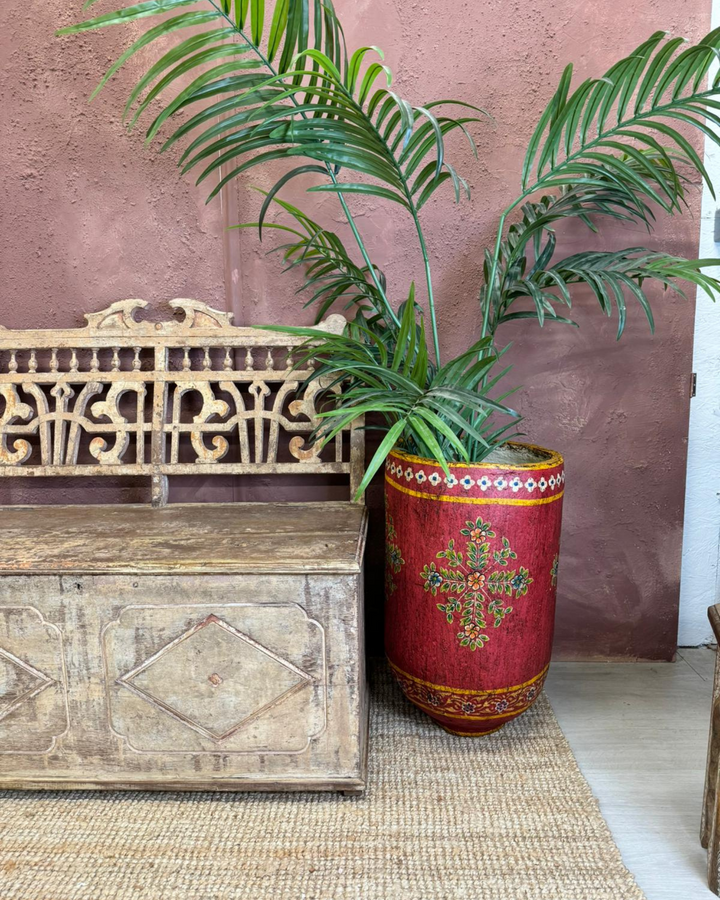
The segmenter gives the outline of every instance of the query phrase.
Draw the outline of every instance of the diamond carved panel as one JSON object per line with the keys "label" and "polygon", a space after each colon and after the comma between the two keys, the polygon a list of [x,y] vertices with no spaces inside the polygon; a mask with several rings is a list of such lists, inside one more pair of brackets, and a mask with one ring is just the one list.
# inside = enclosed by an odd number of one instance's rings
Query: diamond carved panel
{"label": "diamond carved panel", "polygon": [[67,731],[69,721],[67,703],[62,633],[56,625],[46,621],[39,610],[31,606],[13,606],[0,604],[0,774],[4,765],[13,765],[6,759],[17,754],[49,755],[54,751],[57,742]]}
{"label": "diamond carved panel", "polygon": [[304,753],[312,740],[324,733],[327,725],[327,673],[324,628],[297,602],[281,600],[272,602],[240,599],[236,588],[228,600],[215,588],[213,603],[136,604],[124,607],[104,626],[102,642],[110,727],[126,751],[137,754],[196,755],[271,754]]}
{"label": "diamond carved panel", "polygon": [[53,679],[16,657],[8,651],[0,647],[0,721],[8,716],[25,702],[35,697],[48,687],[53,684]]}
{"label": "diamond carved panel", "polygon": [[215,614],[211,614],[193,626],[132,670],[119,677],[118,683],[214,742],[221,743],[248,724],[312,683],[312,677],[289,661],[274,653]]}

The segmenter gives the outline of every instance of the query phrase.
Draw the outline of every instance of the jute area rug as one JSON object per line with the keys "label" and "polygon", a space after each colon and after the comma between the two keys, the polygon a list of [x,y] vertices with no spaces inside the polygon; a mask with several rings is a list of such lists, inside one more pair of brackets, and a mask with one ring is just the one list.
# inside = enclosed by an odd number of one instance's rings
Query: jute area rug
{"label": "jute area rug", "polygon": [[0,899],[14,900],[461,900],[645,900],[621,858],[545,696],[517,722],[484,739],[464,739],[446,734],[406,702],[383,667],[375,667],[371,721],[370,787],[364,796],[270,794],[40,793],[0,792]]}

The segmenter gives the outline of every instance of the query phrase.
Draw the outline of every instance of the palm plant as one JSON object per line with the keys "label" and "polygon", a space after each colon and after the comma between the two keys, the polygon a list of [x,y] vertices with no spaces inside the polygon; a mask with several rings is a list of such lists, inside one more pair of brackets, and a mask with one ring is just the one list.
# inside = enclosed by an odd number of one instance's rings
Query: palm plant
{"label": "palm plant", "polygon": [[[706,169],[687,132],[693,128],[720,144],[720,79],[707,77],[720,51],[720,29],[693,46],[658,31],[599,78],[586,80],[571,92],[572,66],[566,68],[528,143],[518,197],[501,213],[493,246],[485,251],[484,284],[479,290],[478,323],[481,338],[457,358],[442,364],[429,254],[421,223],[421,208],[447,182],[457,202],[470,195],[467,184],[446,157],[446,137],[457,131],[478,155],[471,129],[486,115],[479,107],[451,99],[414,105],[391,90],[392,74],[377,47],[364,46],[349,54],[332,0],[278,0],[270,7],[262,0],[147,0],[61,30],[67,35],[162,15],[111,65],[93,95],[136,53],[151,45],[160,47],[157,58],[131,90],[123,114],[130,128],[147,117],[146,142],[163,135],[162,152],[181,144],[180,169],[211,185],[209,200],[238,174],[273,160],[302,158],[265,193],[257,221],[240,227],[275,228],[289,237],[279,248],[288,269],[305,268],[304,289],[320,320],[338,302],[354,313],[344,336],[323,339],[307,329],[277,327],[308,336],[305,354],[320,361],[315,374],[333,387],[342,379],[348,386],[326,415],[319,439],[327,440],[349,421],[366,412],[379,413],[386,433],[367,471],[361,493],[394,444],[446,464],[456,458],[478,463],[505,440],[519,418],[494,392],[507,367],[495,374],[503,353],[497,338],[500,324],[519,319],[568,324],[574,284],[588,285],[608,317],[617,311],[619,338],[625,326],[628,300],[636,300],[653,328],[646,284],[654,283],[682,295],[681,282],[690,282],[714,298],[720,283],[704,270],[720,262],[714,259],[689,260],[639,246],[611,252],[589,251],[558,259],[555,226],[573,218],[594,232],[603,218],[642,224],[650,234],[658,211],[673,215],[684,210],[688,183],[698,173],[713,189]],[[357,194],[392,202],[414,225],[422,259],[427,312],[416,302],[414,285],[403,304],[393,303],[385,274],[372,261],[349,205]],[[339,238],[277,195],[292,178],[310,173],[323,176],[309,191],[336,194],[357,248],[351,252]],[[265,221],[271,205],[280,209],[290,223]]]}

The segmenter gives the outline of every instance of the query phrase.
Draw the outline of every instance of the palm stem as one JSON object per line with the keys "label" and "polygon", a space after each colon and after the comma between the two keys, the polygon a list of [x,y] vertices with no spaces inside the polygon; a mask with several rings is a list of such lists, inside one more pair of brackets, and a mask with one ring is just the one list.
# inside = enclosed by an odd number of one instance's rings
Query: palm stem
{"label": "palm stem", "polygon": [[421,251],[423,257],[428,299],[428,305],[430,314],[433,345],[437,369],[439,369],[441,365],[437,320],[435,308],[433,288],[431,276],[429,256],[423,232],[420,223],[417,211],[411,201],[410,207],[412,215],[416,228]]}
{"label": "palm stem", "polygon": [[[498,266],[505,221],[507,215],[513,207],[511,206],[502,213],[498,223],[498,227],[490,273],[488,281],[485,291],[485,301],[483,311],[483,321],[481,337],[486,337],[490,331],[490,312]],[[494,336],[494,327],[491,334]]]}
{"label": "palm stem", "polygon": [[[338,191],[338,195],[342,209],[373,282],[384,302],[385,308],[396,327],[400,327],[400,320],[389,302],[385,292],[377,276],[376,270],[371,260],[347,203],[342,193]],[[207,0],[210,4],[228,23],[239,36],[250,46],[266,68],[275,76],[279,73],[262,52],[245,34],[242,29],[238,28],[235,22],[215,0]],[[334,185],[339,184],[331,165],[325,163],[328,174]],[[291,100],[294,105],[298,105],[296,98],[292,95]],[[302,118],[307,118],[306,113],[301,113]]]}
{"label": "palm stem", "polygon": [[[395,160],[392,154],[386,150],[389,162],[395,165],[398,177],[403,186],[406,202],[414,223],[423,260],[433,343],[436,365],[439,370],[441,365],[438,330],[429,255],[417,208],[413,200],[413,196],[405,174],[400,167],[395,164]],[[358,111],[366,121],[368,128],[374,131],[379,141],[385,145],[385,141],[375,124],[362,107],[358,107]],[[352,102],[353,98],[349,91],[345,90],[347,96]]]}

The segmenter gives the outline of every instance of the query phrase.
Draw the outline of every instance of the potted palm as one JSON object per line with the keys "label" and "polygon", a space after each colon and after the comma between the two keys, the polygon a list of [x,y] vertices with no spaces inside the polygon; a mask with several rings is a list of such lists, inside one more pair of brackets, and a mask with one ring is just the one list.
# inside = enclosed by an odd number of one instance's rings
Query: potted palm
{"label": "potted palm", "polygon": [[[387,608],[386,650],[405,694],[451,732],[486,735],[527,709],[542,687],[551,649],[565,470],[560,454],[515,441],[520,416],[508,404],[502,337],[504,324],[523,318],[545,325],[569,325],[574,285],[589,285],[605,315],[617,314],[619,338],[624,330],[628,304],[636,304],[654,327],[646,289],[649,282],[680,294],[685,281],[714,296],[720,286],[705,270],[719,260],[690,260],[643,247],[561,255],[554,228],[567,220],[594,231],[608,218],[652,227],[657,213],[677,214],[684,209],[688,178],[697,174],[711,183],[690,134],[693,129],[718,142],[720,86],[706,79],[720,48],[720,30],[692,46],[658,32],[601,76],[572,87],[572,66],[567,67],[530,137],[515,199],[500,215],[494,242],[485,252],[484,281],[478,292],[476,339],[454,359],[442,358],[430,259],[422,227],[422,208],[445,185],[458,201],[469,196],[468,185],[446,156],[446,140],[453,135],[474,145],[473,129],[485,114],[469,103],[447,100],[416,105],[392,91],[392,75],[377,47],[363,46],[350,54],[332,0],[146,0],[63,29],[65,35],[133,22],[148,26],[109,68],[96,92],[136,53],[157,47],[155,59],[130,92],[124,114],[130,126],[147,119],[146,140],[163,138],[162,151],[181,149],[178,165],[217,195],[232,177],[270,161],[287,160],[290,167],[264,196],[255,227],[284,235],[279,249],[289,269],[304,269],[304,287],[319,319],[337,304],[352,312],[344,334],[319,338],[312,329],[284,328],[307,336],[306,355],[316,360],[316,373],[330,389],[342,380],[347,388],[327,412],[318,439],[327,441],[350,420],[369,413],[383,434],[359,491],[384,464],[386,484]],[[423,264],[417,287],[399,304],[385,275],[371,258],[351,209],[355,195],[379,199],[414,225]],[[352,247],[279,194],[297,175],[312,178],[311,193],[334,193],[347,221]],[[271,207],[281,216],[267,220]]]}

